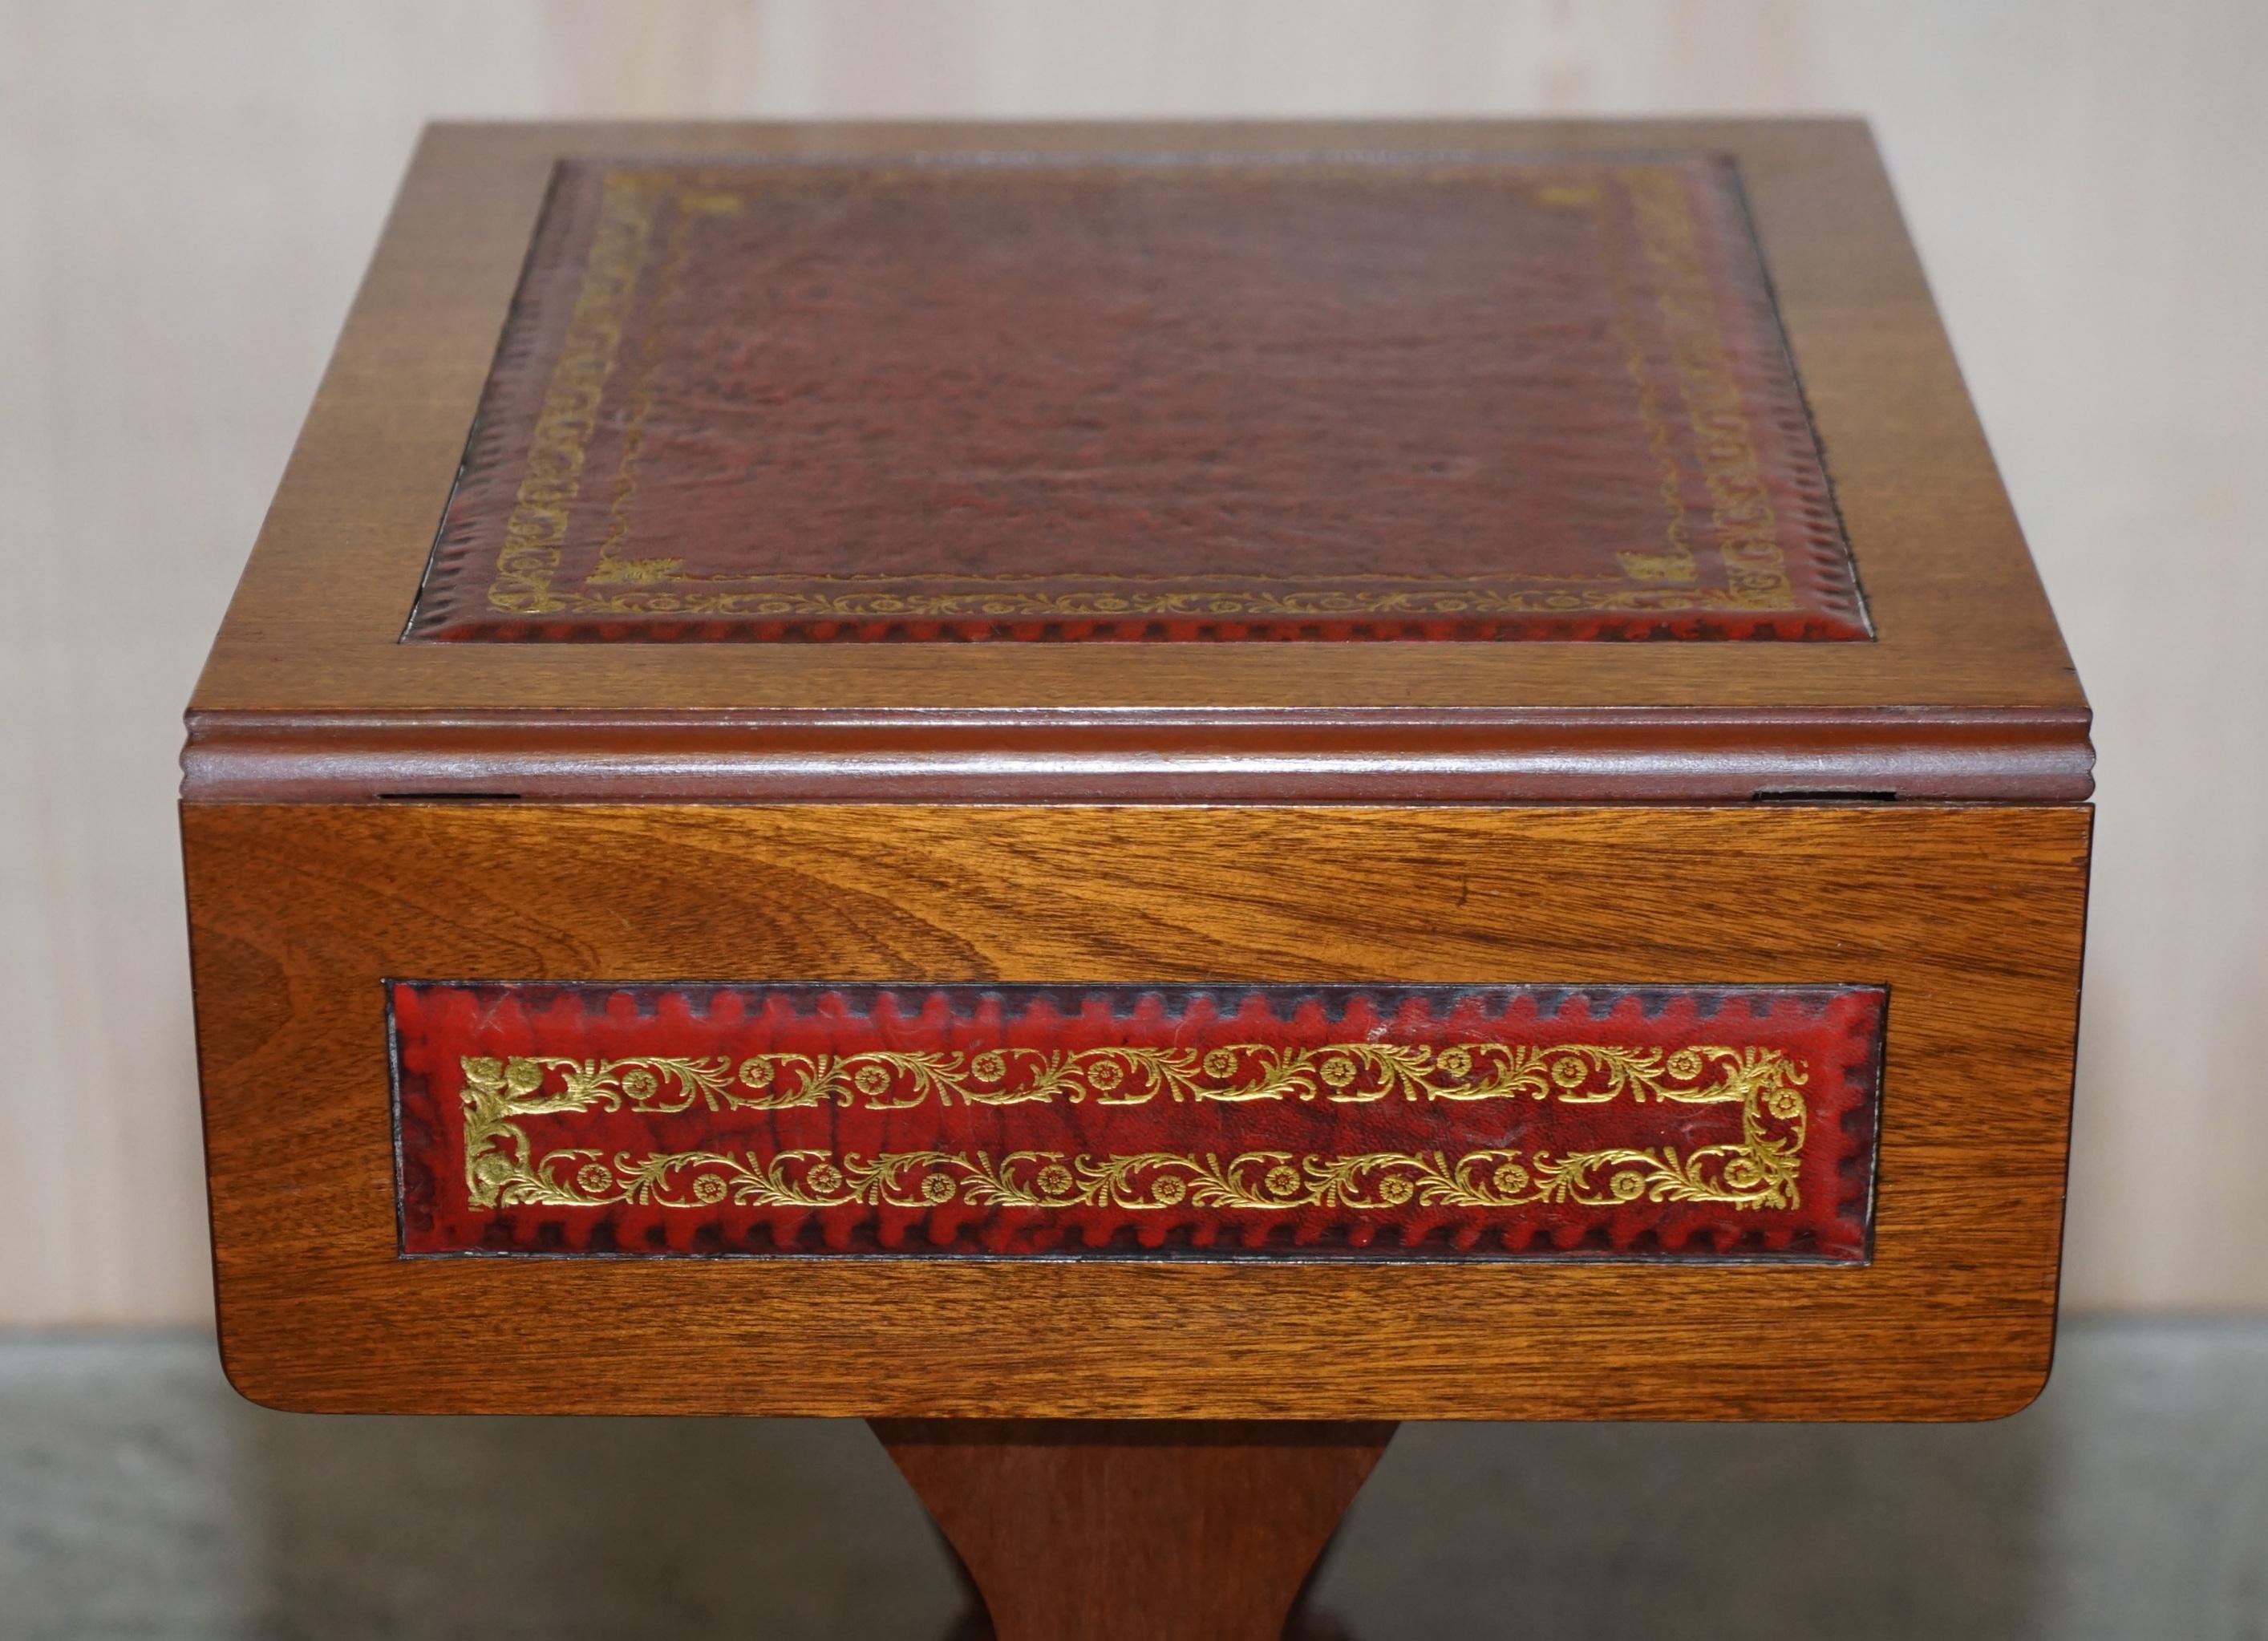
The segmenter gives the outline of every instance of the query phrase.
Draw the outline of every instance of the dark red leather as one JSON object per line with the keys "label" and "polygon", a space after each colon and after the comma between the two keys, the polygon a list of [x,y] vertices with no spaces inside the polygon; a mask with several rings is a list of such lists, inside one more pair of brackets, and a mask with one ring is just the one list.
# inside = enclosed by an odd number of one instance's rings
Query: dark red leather
{"label": "dark red leather", "polygon": [[1862,1259],[1867,1255],[1883,992],[1876,989],[1176,988],[479,985],[398,982],[391,988],[404,1252],[525,1255],[859,1254]]}
{"label": "dark red leather", "polygon": [[412,639],[1865,638],[1869,629],[1730,161],[1694,156],[1587,164],[1487,158],[1315,156],[1269,159],[809,161],[692,166],[571,162],[558,174],[407,636]]}

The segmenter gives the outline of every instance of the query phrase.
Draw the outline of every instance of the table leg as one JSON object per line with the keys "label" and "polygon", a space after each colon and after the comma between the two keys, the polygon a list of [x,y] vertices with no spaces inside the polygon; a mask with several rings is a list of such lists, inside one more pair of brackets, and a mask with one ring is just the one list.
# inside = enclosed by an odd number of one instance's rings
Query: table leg
{"label": "table leg", "polygon": [[1391,1424],[1038,1421],[874,1420],[872,1425],[967,1567],[987,1606],[998,1641],[1278,1641],[1313,1567],[1394,1431]]}

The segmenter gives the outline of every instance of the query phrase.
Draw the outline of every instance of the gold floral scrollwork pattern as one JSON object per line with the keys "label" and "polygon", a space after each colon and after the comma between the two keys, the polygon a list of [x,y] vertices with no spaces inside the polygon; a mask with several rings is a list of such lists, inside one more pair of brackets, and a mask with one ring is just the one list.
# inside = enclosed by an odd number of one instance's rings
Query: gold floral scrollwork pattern
{"label": "gold floral scrollwork pattern", "polygon": [[580,490],[588,443],[599,419],[602,394],[612,372],[653,226],[653,189],[635,173],[616,173],[607,182],[581,286],[541,405],[488,600],[494,612],[526,614],[559,611],[568,605],[552,585],[567,536],[571,508]]}
{"label": "gold floral scrollwork pattern", "polygon": [[1735,607],[1774,610],[1793,607],[1778,517],[1753,440],[1751,418],[1718,314],[1719,296],[1705,265],[1695,221],[1681,180],[1670,171],[1633,167],[1619,174],[1635,216],[1643,254],[1658,283],[1657,304],[1667,332],[1700,468],[1712,498],[1712,521],[1726,565],[1727,586],[1723,594]]}
{"label": "gold floral scrollwork pattern", "polygon": [[[473,1207],[634,1205],[676,1208],[968,1207],[1392,1211],[1698,1202],[1745,1209],[1794,1209],[1806,1130],[1805,1067],[1780,1051],[1764,1048],[1340,1042],[1304,1049],[1246,1042],[1199,1049],[998,1049],[956,1051],[584,1060],[554,1056],[462,1057],[466,1184]],[[1740,1107],[1740,1138],[1690,1149],[1620,1147],[1555,1153],[1541,1148],[1327,1155],[1257,1150],[1227,1156],[1152,1152],[1119,1155],[941,1150],[879,1153],[683,1152],[631,1156],[571,1147],[538,1152],[524,1124],[528,1118],[584,1111],[777,1110],[832,1104],[890,1112],[924,1104],[1145,1103],[1162,1096],[1174,1100],[1529,1100],[1586,1106],[1620,1100]]]}
{"label": "gold floral scrollwork pattern", "polygon": [[[590,585],[630,588],[617,592],[543,588],[541,608],[590,615],[654,615],[862,621],[924,620],[1345,620],[1712,611],[1729,607],[1724,589],[1623,585],[1602,588],[1557,587],[1539,590],[1492,586],[1481,578],[1456,578],[1447,585],[1370,588],[1350,585],[1351,577],[1318,577],[1314,586],[1289,590],[1209,587],[1143,588],[1124,578],[1101,589],[951,591],[908,586],[886,591],[781,588],[740,591],[649,592],[637,583],[678,581],[666,559],[615,560]],[[523,585],[501,575],[490,600],[498,613],[520,610]],[[831,578],[815,576],[798,578],[819,585]]]}
{"label": "gold floral scrollwork pattern", "polygon": [[[1405,621],[1793,610],[1795,607],[1770,489],[1764,478],[1708,257],[1679,172],[1670,166],[1622,165],[1538,188],[1543,204],[1589,210],[1596,217],[1618,338],[1666,509],[1660,543],[1619,553],[1616,577],[1526,573],[1431,578],[1335,574],[1293,579],[1219,574],[1154,585],[1143,575],[1076,577],[1094,585],[1018,587],[1015,575],[689,573],[681,556],[640,552],[630,507],[638,492],[668,311],[682,284],[690,245],[707,223],[740,213],[760,193],[717,173],[616,167],[604,182],[578,285],[541,403],[486,598],[490,614],[843,621]],[[1702,585],[1685,516],[1685,474],[1646,357],[1656,325],[1666,341],[1727,574],[1723,585]],[[620,439],[604,534],[590,570],[572,585],[560,577],[593,434],[610,416]],[[1645,308],[1604,180],[1612,180],[1629,207],[1637,261],[1654,291],[1652,315]],[[621,379],[619,408],[600,414],[609,384]],[[626,335],[638,339],[630,360],[618,361]],[[766,176],[761,191],[777,195],[784,179]]]}

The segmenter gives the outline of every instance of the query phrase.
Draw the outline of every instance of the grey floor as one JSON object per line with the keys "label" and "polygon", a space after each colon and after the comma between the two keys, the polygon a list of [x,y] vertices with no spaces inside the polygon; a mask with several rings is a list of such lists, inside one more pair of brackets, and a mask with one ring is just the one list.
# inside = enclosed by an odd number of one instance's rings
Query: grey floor
{"label": "grey floor", "polygon": [[[954,1586],[916,1506],[862,1425],[820,1422],[315,1418],[272,1414],[239,1402],[220,1380],[209,1339],[0,1339],[0,1638],[25,1637],[609,1637],[939,1638],[955,1607]],[[1407,1425],[1353,1511],[1321,1593],[1365,1641],[1413,1637],[2180,1637],[2184,1641],[2268,1638],[2268,1323],[2069,1325],[2051,1387],[2032,1410],[1998,1425],[1958,1427]]]}

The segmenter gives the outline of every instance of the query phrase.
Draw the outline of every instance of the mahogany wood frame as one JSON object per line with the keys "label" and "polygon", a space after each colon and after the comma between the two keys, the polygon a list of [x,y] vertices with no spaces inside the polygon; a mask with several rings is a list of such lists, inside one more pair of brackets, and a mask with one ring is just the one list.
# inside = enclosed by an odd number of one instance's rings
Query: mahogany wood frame
{"label": "mahogany wood frame", "polygon": [[[183,813],[223,1359],[239,1390],[271,1406],[329,1411],[792,1414],[870,1417],[986,1588],[1000,1635],[1270,1635],[1387,1431],[1186,1422],[1476,1418],[1977,1418],[2013,1412],[2043,1382],[2051,1350],[2091,813],[2088,711],[1865,128],[1813,121],[1118,126],[438,126],[423,141],[189,710]],[[589,645],[400,643],[548,180],[560,156],[1027,151],[1313,151],[1350,148],[1579,153],[1702,149],[1735,157],[1878,637],[1866,643]],[[1874,1261],[1867,1266],[733,1260],[404,1260],[398,1257],[382,979],[1886,983],[1889,989]]]}
{"label": "mahogany wood frame", "polygon": [[[2091,811],[2080,806],[1305,808],[521,805],[185,805],[184,817],[223,1351],[232,1382],[256,1402],[309,1410],[1189,1418],[1967,1418],[2012,1412],[2038,1390],[2051,1355]],[[1542,1265],[398,1259],[381,978],[405,976],[658,980],[716,975],[884,981],[1877,982],[1889,986],[1874,1256],[1868,1267]]]}
{"label": "mahogany wood frame", "polygon": [[[2091,790],[2087,710],[1868,136],[1855,121],[1785,121],[1188,125],[635,125],[435,127],[422,143],[192,705],[185,791],[191,798],[357,799],[409,793],[588,798],[1315,801],[1745,800],[1760,791],[1890,792],[1904,798],[2080,800]],[[1860,643],[1216,644],[424,644],[399,643],[553,165],[562,155],[1343,150],[1572,152],[1727,151],[1736,158],[1878,637]]]}
{"label": "mahogany wood frame", "polygon": [[954,1641],[1157,1641],[1171,1637],[1344,1641],[1344,1629],[1294,1608],[1347,1507],[1393,1435],[1391,1424],[878,1420],[873,1428],[928,1508],[983,1598],[989,1633],[975,1620],[956,1631]]}

